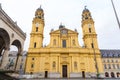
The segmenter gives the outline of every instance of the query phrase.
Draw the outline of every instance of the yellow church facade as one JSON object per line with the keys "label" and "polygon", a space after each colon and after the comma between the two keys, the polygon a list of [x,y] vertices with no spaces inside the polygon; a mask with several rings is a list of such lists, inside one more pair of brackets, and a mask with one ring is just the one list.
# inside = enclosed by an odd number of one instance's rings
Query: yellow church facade
{"label": "yellow church facade", "polygon": [[58,28],[58,30],[54,30],[52,29],[50,33],[50,41],[49,45],[43,47],[44,31],[44,12],[42,8],[41,7],[36,10],[35,15],[32,22],[32,30],[30,36],[30,43],[26,62],[25,73],[34,75],[39,74],[40,77],[42,78],[46,77],[45,78],[49,77],[50,78],[61,78],[68,77],[66,78],[73,77],[84,77],[82,78],[89,77],[93,77],[97,76],[98,73],[100,77],[103,77],[104,73],[103,72],[103,67],[100,52],[98,45],[97,38],[97,36],[94,25],[94,22],[92,18],[91,14],[89,10],[85,8],[82,13],[82,25],[81,25],[83,32],[83,36],[84,46],[80,46],[79,44],[78,37],[79,34],[77,30],[71,30],[67,28],[63,25],[61,24]]}

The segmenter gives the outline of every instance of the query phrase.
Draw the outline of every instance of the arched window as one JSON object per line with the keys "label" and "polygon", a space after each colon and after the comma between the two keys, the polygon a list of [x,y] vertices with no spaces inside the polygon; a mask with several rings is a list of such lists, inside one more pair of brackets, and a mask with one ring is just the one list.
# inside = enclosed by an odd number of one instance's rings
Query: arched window
{"label": "arched window", "polygon": [[72,41],[73,45],[75,45],[75,40]]}
{"label": "arched window", "polygon": [[94,48],[94,44],[92,43],[91,42],[91,47]]}
{"label": "arched window", "polygon": [[89,33],[91,33],[91,28],[89,28]]}
{"label": "arched window", "polygon": [[77,68],[77,62],[75,60],[74,65],[74,67]]}
{"label": "arched window", "polygon": [[53,40],[53,45],[56,45],[56,39]]}
{"label": "arched window", "polygon": [[34,48],[36,48],[36,41],[34,44]]}
{"label": "arched window", "polygon": [[113,72],[111,72],[111,77],[114,78],[115,76]]}
{"label": "arched window", "polygon": [[38,27],[36,27],[36,32],[38,32]]}
{"label": "arched window", "polygon": [[54,60],[53,62],[53,68],[57,67],[56,66],[56,64]]}
{"label": "arched window", "polygon": [[105,77],[109,77],[109,73],[107,72],[105,72]]}
{"label": "arched window", "polygon": [[31,68],[34,68],[34,64],[31,64]]}
{"label": "arched window", "polygon": [[62,40],[62,44],[63,48],[66,48],[66,40]]}
{"label": "arched window", "polygon": [[118,78],[120,73],[118,71],[116,74]]}

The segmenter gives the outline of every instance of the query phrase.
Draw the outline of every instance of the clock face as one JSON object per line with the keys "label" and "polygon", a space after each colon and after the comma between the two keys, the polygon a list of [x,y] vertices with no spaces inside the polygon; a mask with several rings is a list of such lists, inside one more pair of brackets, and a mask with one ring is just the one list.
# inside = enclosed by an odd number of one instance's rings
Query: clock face
{"label": "clock face", "polygon": [[88,24],[88,27],[91,28],[91,24]]}
{"label": "clock face", "polygon": [[36,27],[40,26],[39,25],[39,23],[36,23]]}
{"label": "clock face", "polygon": [[63,34],[67,34],[67,30],[64,29],[60,32]]}

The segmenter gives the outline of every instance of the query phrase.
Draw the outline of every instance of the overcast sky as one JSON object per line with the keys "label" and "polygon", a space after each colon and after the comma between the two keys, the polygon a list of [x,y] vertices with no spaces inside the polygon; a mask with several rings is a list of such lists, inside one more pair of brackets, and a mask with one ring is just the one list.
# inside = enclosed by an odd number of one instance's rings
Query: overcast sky
{"label": "overcast sky", "polygon": [[[120,49],[120,30],[117,23],[113,10],[111,2],[111,0],[0,0],[1,6],[2,4],[2,9],[14,20],[12,21],[17,21],[18,26],[26,33],[27,33],[27,37],[25,43],[24,50],[28,50],[30,38],[30,34],[32,27],[32,21],[35,14],[36,9],[40,7],[41,4],[43,9],[44,9],[45,19],[44,38],[44,44],[49,44],[50,39],[49,33],[52,28],[55,30],[59,28],[60,23],[64,24],[66,28],[74,30],[75,28],[78,30],[79,34],[79,43],[82,47],[83,43],[82,37],[83,37],[81,25],[81,15],[85,5],[90,11],[94,21],[95,21],[95,24],[96,32],[98,35],[98,40],[99,48],[102,49]],[[119,19],[120,19],[120,9],[119,4],[120,6],[120,0],[113,0],[116,8]]]}

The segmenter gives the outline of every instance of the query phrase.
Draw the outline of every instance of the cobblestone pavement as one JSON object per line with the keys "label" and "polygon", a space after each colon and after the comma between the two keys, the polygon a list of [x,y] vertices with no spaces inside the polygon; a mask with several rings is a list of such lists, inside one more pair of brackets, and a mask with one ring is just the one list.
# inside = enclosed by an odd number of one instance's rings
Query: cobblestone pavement
{"label": "cobblestone pavement", "polygon": [[22,80],[120,80],[120,77],[119,79],[113,78],[115,79],[85,79],[81,78],[73,79],[75,78],[66,79],[60,78],[62,79],[19,79]]}
{"label": "cobblestone pavement", "polygon": [[[19,79],[22,80],[96,80],[98,79]],[[100,79],[98,80],[103,80],[104,79]]]}

